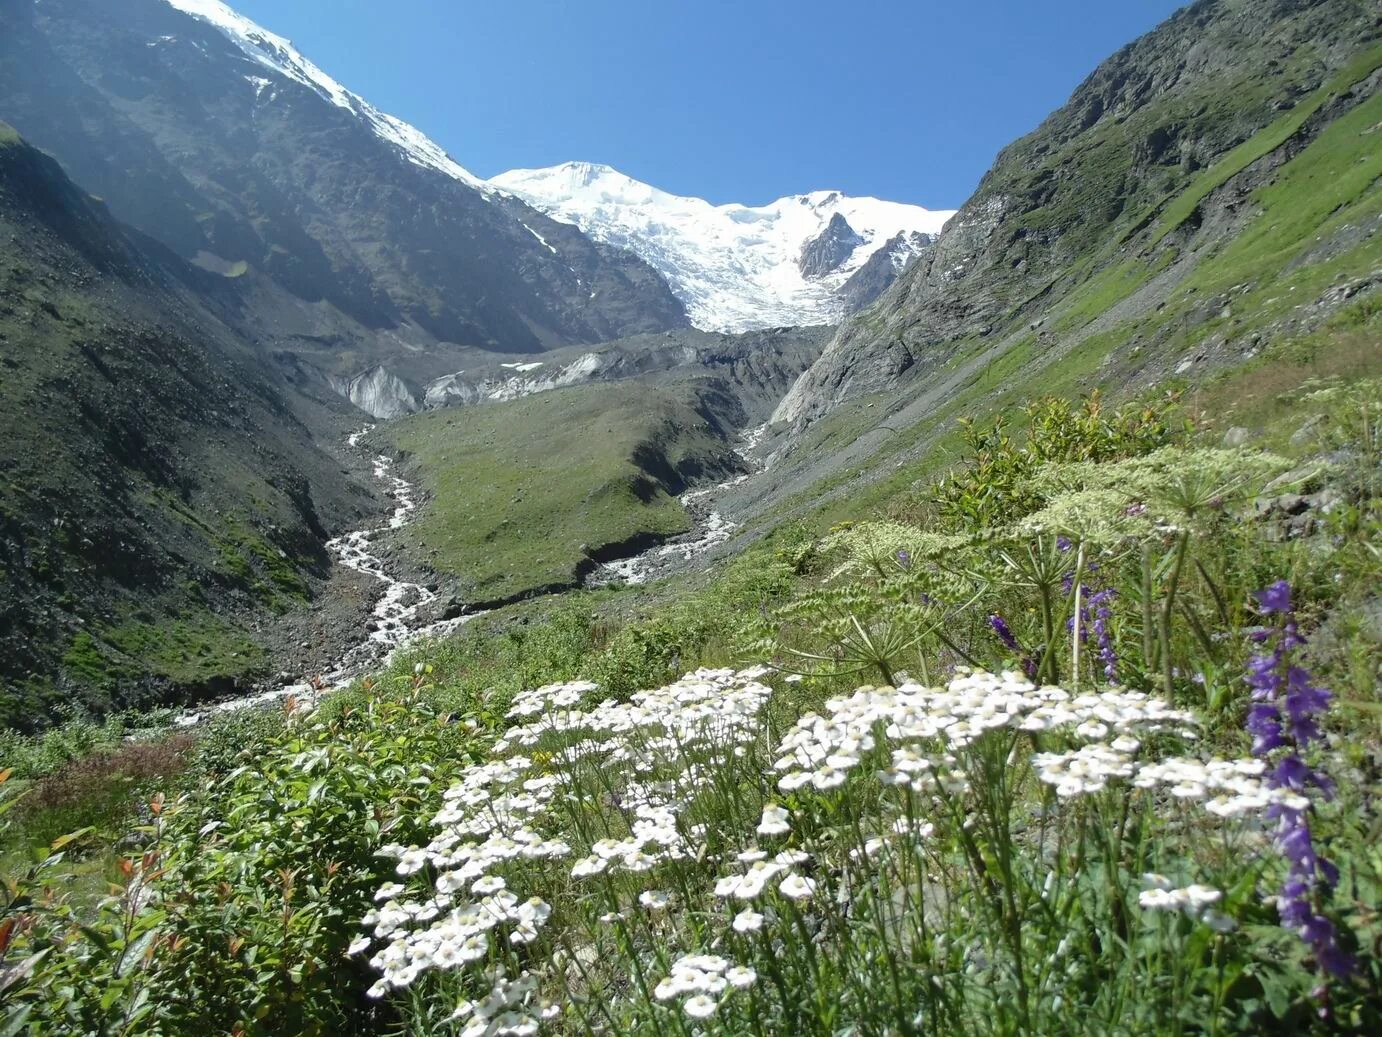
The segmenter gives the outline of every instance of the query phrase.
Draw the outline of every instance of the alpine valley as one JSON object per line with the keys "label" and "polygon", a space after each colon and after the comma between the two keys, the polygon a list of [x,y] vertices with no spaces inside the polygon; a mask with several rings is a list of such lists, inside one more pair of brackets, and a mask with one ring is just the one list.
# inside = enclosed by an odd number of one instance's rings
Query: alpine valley
{"label": "alpine valley", "polygon": [[[820,191],[749,208],[674,196],[589,162],[476,178],[420,132],[353,95],[284,40],[214,0],[1,0],[0,101],[16,136],[5,146],[7,479],[4,484],[4,668],[11,723],[42,723],[46,702],[76,699],[97,707],[180,700],[325,668],[366,616],[370,588],[341,589],[324,542],[378,508],[378,486],[342,440],[352,426],[416,413],[411,422],[377,428],[375,442],[443,450],[458,470],[420,469],[425,519],[395,546],[453,613],[582,583],[598,564],[696,525],[676,495],[750,470],[735,437],[754,425],[770,470],[719,492],[742,534],[718,549],[730,553],[785,513],[802,514],[931,455],[950,415],[992,406],[1031,385],[1121,387],[1215,370],[1317,326],[1373,288],[1377,214],[1366,136],[1353,166],[1346,137],[1374,103],[1367,5],[1311,3],[1274,6],[1270,31],[1241,38],[1261,3],[1199,3],[1109,60],[1039,130],[1006,149],[959,214]],[[607,414],[608,462],[525,499],[521,484],[496,494],[466,438],[470,421],[505,432],[497,466],[530,465],[527,424],[552,412]],[[533,569],[495,545],[549,535],[548,522],[567,532],[533,549],[548,562]],[[654,415],[607,382],[652,385],[670,409]],[[568,521],[559,500],[611,494],[618,504]],[[543,408],[519,402],[533,393],[561,395]],[[454,412],[482,403],[495,417]]]}
{"label": "alpine valley", "polygon": [[1041,124],[1001,149],[958,211],[819,190],[740,205],[675,195],[593,161],[476,176],[437,142],[337,82],[289,41],[218,0],[0,0],[0,866],[0,1029],[13,1034],[1100,1034],[1364,1033],[1382,1026],[1378,835],[1382,347],[1382,0],[1195,0],[1106,59]]}

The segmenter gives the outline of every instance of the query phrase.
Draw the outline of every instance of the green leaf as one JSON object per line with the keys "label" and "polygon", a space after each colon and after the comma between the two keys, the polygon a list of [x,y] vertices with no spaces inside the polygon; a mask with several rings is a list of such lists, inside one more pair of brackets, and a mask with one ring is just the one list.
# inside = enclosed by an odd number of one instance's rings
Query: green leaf
{"label": "green leaf", "polygon": [[3,1026],[0,1030],[0,1037],[13,1037],[23,1031],[34,1007],[33,1003],[14,1007],[6,1018]]}

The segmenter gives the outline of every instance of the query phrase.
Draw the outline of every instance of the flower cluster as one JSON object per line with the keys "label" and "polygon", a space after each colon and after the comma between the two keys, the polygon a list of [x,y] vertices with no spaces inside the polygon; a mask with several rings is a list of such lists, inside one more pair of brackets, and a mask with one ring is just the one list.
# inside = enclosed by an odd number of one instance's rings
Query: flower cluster
{"label": "flower cluster", "polygon": [[1293,662],[1294,651],[1304,645],[1293,610],[1290,585],[1283,579],[1255,594],[1264,617],[1277,617],[1276,625],[1255,635],[1265,649],[1250,660],[1247,681],[1253,692],[1246,727],[1254,737],[1253,754],[1276,763],[1267,780],[1272,789],[1294,793],[1272,804],[1266,815],[1277,822],[1275,841],[1288,863],[1288,874],[1277,901],[1282,924],[1296,931],[1310,946],[1321,967],[1334,975],[1346,975],[1353,971],[1353,960],[1339,945],[1335,923],[1316,910],[1316,892],[1332,890],[1338,881],[1337,868],[1316,852],[1309,823],[1310,802],[1305,792],[1313,787],[1328,799],[1334,790],[1329,778],[1307,764],[1302,754],[1320,735],[1318,719],[1326,710],[1330,701],[1329,691],[1312,685],[1309,671]]}
{"label": "flower cluster", "polygon": [[535,1009],[532,1003],[538,980],[526,971],[513,979],[507,978],[502,971],[494,970],[489,976],[492,986],[489,993],[478,1001],[462,1000],[451,1015],[452,1020],[468,1020],[460,1032],[461,1037],[530,1037],[538,1032],[542,1021],[554,1018],[560,1013],[556,1005],[545,1005]]}
{"label": "flower cluster", "polygon": [[1203,923],[1218,932],[1227,932],[1235,928],[1235,922],[1214,907],[1223,899],[1222,891],[1198,884],[1180,888],[1173,888],[1171,881],[1164,876],[1156,874],[1147,874],[1142,877],[1148,888],[1139,893],[1139,905],[1146,910],[1182,913]]}
{"label": "flower cluster", "polygon": [[683,956],[673,963],[669,976],[659,982],[654,991],[654,997],[662,1002],[682,998],[682,1009],[688,1016],[698,1019],[709,1017],[717,1011],[725,994],[732,989],[746,989],[756,982],[758,976],[752,967],[736,966],[719,955],[695,954]]}
{"label": "flower cluster", "polygon": [[[923,792],[962,793],[968,786],[957,754],[986,732],[1002,728],[1031,732],[1060,731],[1088,744],[1074,756],[1039,756],[1037,766],[1057,785],[1056,772],[1084,774],[1079,791],[1092,791],[1087,782],[1126,771],[1126,758],[1141,745],[1132,735],[1167,730],[1193,735],[1194,716],[1137,691],[1117,690],[1076,695],[1054,686],[1038,687],[1019,672],[997,675],[979,671],[959,674],[944,688],[926,688],[910,682],[898,688],[859,688],[852,696],[827,701],[828,715],[807,714],[786,734],[778,750],[779,787],[788,791],[810,786],[822,792],[839,786],[876,746],[875,731],[883,731],[891,744],[891,763],[877,774],[884,783]],[[929,753],[907,743],[935,742]]]}
{"label": "flower cluster", "polygon": [[739,855],[739,860],[749,866],[742,874],[732,874],[719,879],[714,889],[715,897],[751,901],[757,898],[769,884],[775,882],[778,893],[792,900],[805,900],[812,896],[816,887],[815,881],[800,874],[793,868],[810,860],[810,855],[802,851],[790,850],[780,852],[770,859],[764,851],[750,850]]}
{"label": "flower cluster", "polygon": [[588,710],[577,707],[582,697],[597,687],[586,681],[549,685],[518,697],[509,715],[515,718],[537,717],[532,722],[510,728],[494,748],[500,754],[516,746],[531,747],[553,737],[562,740],[561,759],[567,764],[586,757],[598,757],[607,765],[629,766],[636,771],[650,771],[672,759],[681,759],[690,750],[705,748],[716,750],[753,741],[759,732],[758,715],[772,691],[759,680],[771,672],[766,666],[739,671],[701,669],[661,689],[637,692],[627,704],[608,699]]}
{"label": "flower cluster", "polygon": [[[444,793],[444,805],[433,819],[437,834],[427,846],[385,846],[379,853],[396,858],[399,877],[425,876],[429,889],[417,899],[406,899],[404,883],[388,883],[375,893],[380,905],[361,921],[369,932],[351,946],[353,954],[374,948],[371,963],[381,974],[370,995],[408,987],[424,970],[474,967],[538,939],[552,911],[538,896],[525,900],[508,888],[513,874],[527,864],[569,859],[575,851],[566,840],[548,833],[562,829],[556,806],[572,792],[582,765],[596,765],[607,778],[621,828],[591,842],[569,871],[576,880],[613,872],[644,873],[667,861],[685,859],[698,829],[679,822],[678,812],[710,769],[719,766],[759,735],[759,714],[772,690],[758,680],[769,671],[759,667],[747,670],[699,670],[666,687],[635,694],[627,704],[606,700],[586,709],[582,703],[598,686],[576,680],[525,691],[515,699],[509,716],[516,721],[495,746],[495,759],[466,768],[459,782]],[[490,975],[491,995],[457,1010],[470,1034],[529,1033],[546,1008],[518,1008],[516,999],[531,1000],[526,978],[507,980],[502,971]],[[787,811],[769,807],[762,817],[764,835],[786,831]],[[644,889],[637,902],[648,911],[660,910],[671,901],[667,894]],[[796,889],[786,878],[784,896]]]}

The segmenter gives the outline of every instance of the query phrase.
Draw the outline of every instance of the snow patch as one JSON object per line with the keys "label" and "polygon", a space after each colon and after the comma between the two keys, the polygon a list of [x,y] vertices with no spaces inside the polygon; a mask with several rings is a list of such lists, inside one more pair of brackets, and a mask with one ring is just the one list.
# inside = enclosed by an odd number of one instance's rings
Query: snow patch
{"label": "snow patch", "polygon": [[550,251],[554,255],[558,254],[557,249],[550,244],[543,236],[525,223],[522,226],[542,245]]}

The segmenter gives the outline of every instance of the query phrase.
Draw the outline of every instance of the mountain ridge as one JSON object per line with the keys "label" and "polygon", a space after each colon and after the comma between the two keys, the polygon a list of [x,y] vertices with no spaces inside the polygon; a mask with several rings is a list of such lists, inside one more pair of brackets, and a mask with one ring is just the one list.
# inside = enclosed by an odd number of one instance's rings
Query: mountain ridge
{"label": "mountain ridge", "polygon": [[423,135],[349,93],[273,34],[236,18],[223,5],[182,0],[132,0],[116,5],[90,0],[0,0],[0,112],[30,141],[56,157],[79,186],[104,198],[115,216],[188,260],[218,274],[243,295],[248,333],[334,377],[350,379],[385,361],[409,379],[433,378],[477,350],[520,353],[687,326],[684,310],[658,273],[628,252],[613,250],[515,200],[484,189]]}
{"label": "mountain ridge", "polygon": [[[1168,264],[1180,278],[1248,223],[1247,194],[1224,198],[1215,225],[1202,197],[1182,196],[1222,158],[1312,97],[1380,32],[1377,5],[1353,0],[1198,0],[1106,60],[1038,128],[1003,149],[971,198],[958,211],[923,259],[903,274],[873,306],[846,321],[821,358],[781,403],[773,419],[802,427],[850,401],[915,383],[965,351],[1005,340],[1042,349],[1084,332],[1081,328],[1042,326],[1082,292],[1101,298],[1102,308],[1076,306],[1073,320],[1094,330],[1093,319],[1113,320],[1120,300],[1125,308],[1165,305],[1164,291],[1154,290],[1135,303],[1128,301]],[[1168,236],[1146,237],[1169,214],[1176,217]],[[1125,288],[1108,282],[1126,267]],[[1171,212],[1182,197],[1187,210]],[[1142,270],[1133,278],[1128,262]]]}

